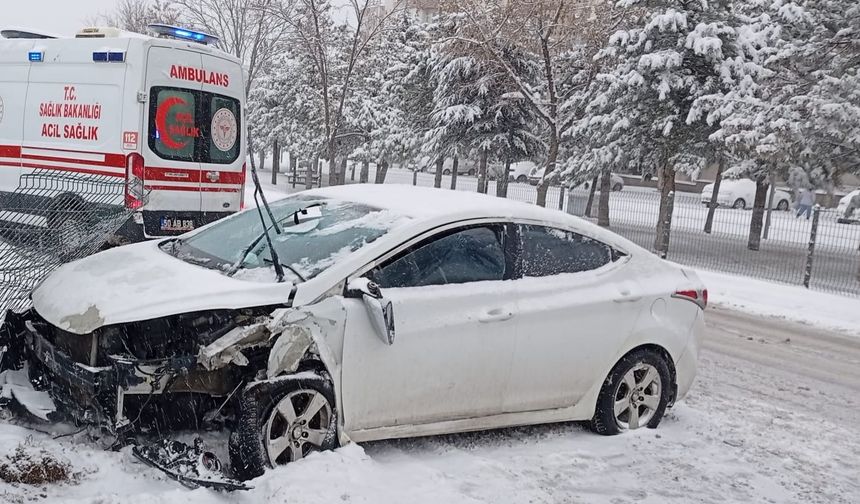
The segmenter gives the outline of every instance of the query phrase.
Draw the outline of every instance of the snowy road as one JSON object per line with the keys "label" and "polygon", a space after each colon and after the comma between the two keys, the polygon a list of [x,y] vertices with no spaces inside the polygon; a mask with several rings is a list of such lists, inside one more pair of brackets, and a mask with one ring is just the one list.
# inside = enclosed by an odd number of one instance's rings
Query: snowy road
{"label": "snowy road", "polygon": [[[81,440],[52,440],[40,434],[33,435],[36,443],[68,459],[82,474],[77,485],[31,489],[0,486],[0,501],[98,502],[124,504],[253,502],[326,503],[336,502],[371,503],[505,502],[510,503],[748,503],[860,503],[860,440],[855,427],[860,408],[860,339],[766,318],[743,315],[717,308],[710,311],[699,377],[687,400],[674,408],[658,430],[643,430],[611,438],[596,437],[577,424],[562,424],[442,437],[370,443],[315,455],[298,464],[272,471],[254,482],[254,491],[226,496],[203,490],[187,491],[133,461],[127,453],[105,453]],[[0,454],[8,453],[32,431],[0,423]]]}

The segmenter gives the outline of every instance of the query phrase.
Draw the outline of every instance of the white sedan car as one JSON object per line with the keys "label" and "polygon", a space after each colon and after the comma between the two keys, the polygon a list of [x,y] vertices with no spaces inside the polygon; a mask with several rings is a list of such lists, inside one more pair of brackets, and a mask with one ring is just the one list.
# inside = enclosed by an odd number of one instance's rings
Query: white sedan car
{"label": "white sedan car", "polygon": [[[717,196],[717,201],[718,205],[738,209],[743,209],[752,208],[754,203],[756,190],[756,183],[749,179],[722,179],[719,193]],[[770,207],[782,211],[788,211],[791,205],[791,195],[786,191],[779,189],[775,189],[773,198],[770,203]],[[714,184],[708,184],[703,189],[701,193],[701,203],[709,206],[713,193]]]}
{"label": "white sedan car", "polygon": [[[260,474],[268,467],[299,460],[312,450],[331,449],[342,443],[479,430],[560,421],[588,421],[602,435],[658,425],[666,409],[688,392],[695,376],[707,293],[695,273],[664,261],[627,240],[568,214],[485,195],[397,185],[353,185],[303,192],[271,204],[272,224],[266,211],[248,210],[180,237],[115,248],[61,267],[33,292],[33,310],[23,315],[31,367],[49,376],[56,402],[83,421],[95,421],[115,430],[135,428],[148,421],[188,429],[219,411],[233,431],[229,451],[234,472],[246,479]],[[265,214],[268,234],[259,221]]]}

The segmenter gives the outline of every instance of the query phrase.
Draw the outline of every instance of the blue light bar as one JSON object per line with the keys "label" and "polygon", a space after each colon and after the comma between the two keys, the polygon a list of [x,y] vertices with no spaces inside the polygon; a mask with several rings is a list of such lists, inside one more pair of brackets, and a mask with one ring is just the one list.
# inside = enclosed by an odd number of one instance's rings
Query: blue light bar
{"label": "blue light bar", "polygon": [[152,24],[147,27],[155,33],[161,36],[171,37],[184,40],[189,40],[209,45],[217,44],[219,41],[219,37],[209,34],[195,31],[187,28],[161,24]]}
{"label": "blue light bar", "polygon": [[42,62],[44,58],[44,52],[42,51],[32,51],[28,53],[28,58],[30,62]]}
{"label": "blue light bar", "polygon": [[112,52],[108,53],[108,61],[111,62],[124,62],[125,58],[125,53],[123,52]]}
{"label": "blue light bar", "polygon": [[93,55],[93,61],[96,62],[104,62],[108,61],[108,53],[106,52],[94,52]]}

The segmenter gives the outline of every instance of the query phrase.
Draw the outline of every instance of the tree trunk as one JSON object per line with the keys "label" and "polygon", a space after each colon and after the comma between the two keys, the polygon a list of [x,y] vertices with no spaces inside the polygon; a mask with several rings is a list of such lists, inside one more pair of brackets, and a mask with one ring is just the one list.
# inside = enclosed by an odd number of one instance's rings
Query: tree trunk
{"label": "tree trunk", "polygon": [[289,153],[290,166],[290,170],[292,174],[292,187],[295,188],[297,180],[297,167],[298,163],[296,158],[293,152]]}
{"label": "tree trunk", "polygon": [[442,173],[444,168],[444,157],[441,157],[436,160],[436,170],[434,176],[434,188],[441,188],[442,177]]}
{"label": "tree trunk", "polygon": [[496,197],[507,197],[507,192],[509,181],[510,174],[511,162],[510,158],[506,158],[505,163],[505,167],[503,177],[497,181],[496,186]]}
{"label": "tree trunk", "polygon": [[351,181],[355,181],[355,162],[353,162],[350,166],[350,179]]}
{"label": "tree trunk", "polygon": [[276,138],[273,143],[273,154],[272,177],[272,185],[277,185],[277,179],[280,168],[280,152],[279,143]]}
{"label": "tree trunk", "polygon": [[369,178],[369,161],[363,160],[359,176],[359,183],[367,183]]}
{"label": "tree trunk", "polygon": [[336,160],[334,154],[333,149],[329,149],[328,158],[328,185],[333,186],[338,184],[338,169]]}
{"label": "tree trunk", "polygon": [[724,158],[721,155],[719,162],[708,210],[708,212],[704,229],[704,232],[710,234],[712,231],[713,222],[716,209],[718,205],[718,196],[720,189],[725,162]]}
{"label": "tree trunk", "polygon": [[556,165],[559,149],[558,135],[555,131],[551,131],[550,138],[550,145],[545,169],[543,178],[538,185],[537,190],[537,198],[536,203],[538,206],[545,207],[550,178],[554,173],[556,169]]}
{"label": "tree trunk", "polygon": [[478,192],[486,194],[488,190],[488,161],[489,153],[486,149],[482,149],[480,153],[479,164]]}
{"label": "tree trunk", "polygon": [[456,188],[457,181],[459,166],[459,155],[454,155],[452,165],[451,184],[450,189],[455,190]]}
{"label": "tree trunk", "polygon": [[385,180],[389,166],[388,160],[384,159],[378,165],[376,173],[375,184],[384,184]]}
{"label": "tree trunk", "polygon": [[340,185],[344,185],[346,181],[346,172],[347,168],[348,160],[345,155],[341,160],[341,162],[338,173],[338,182]]}
{"label": "tree trunk", "polygon": [[594,176],[590,184],[589,189],[589,193],[586,206],[584,215],[589,218],[592,217],[592,210],[594,198],[599,180],[599,176]]}
{"label": "tree trunk", "polygon": [[317,153],[312,160],[311,164],[306,171],[306,189],[311,189],[313,186],[313,179],[314,175],[318,169],[320,156]]}
{"label": "tree trunk", "polygon": [[756,180],[756,190],[752,216],[750,227],[748,245],[748,250],[758,251],[760,247],[765,209],[767,197],[768,185],[767,178],[763,176]]}
{"label": "tree trunk", "polygon": [[265,155],[266,151],[265,148],[261,148],[261,149],[258,154],[259,156],[258,170],[262,170],[264,169],[265,159]]}
{"label": "tree trunk", "polygon": [[656,234],[654,248],[663,258],[668,252],[668,239],[672,217],[671,212],[673,204],[669,200],[674,198],[675,184],[675,171],[674,167],[664,166],[658,169],[658,187],[660,195],[660,204],[656,229]]}
{"label": "tree trunk", "polygon": [[609,208],[609,197],[611,190],[611,175],[609,169],[605,169],[600,178],[600,191],[598,210],[598,225],[604,227],[610,227]]}

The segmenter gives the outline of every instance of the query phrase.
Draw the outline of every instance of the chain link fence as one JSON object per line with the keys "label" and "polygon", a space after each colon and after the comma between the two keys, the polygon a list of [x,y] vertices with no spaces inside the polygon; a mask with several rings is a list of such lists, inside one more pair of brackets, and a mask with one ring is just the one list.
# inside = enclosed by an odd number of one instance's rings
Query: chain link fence
{"label": "chain link fence", "polygon": [[92,254],[101,248],[107,238],[114,234],[130,217],[130,211],[124,206],[125,179],[115,177],[42,169],[20,176],[18,189],[10,193],[0,193],[0,315],[10,309],[21,311],[29,306],[29,293],[41,279],[62,264]]}
{"label": "chain link fence", "polygon": [[[758,251],[748,249],[750,227],[753,211],[722,207],[715,209],[711,233],[704,232],[708,211],[699,194],[675,193],[666,259],[674,262],[716,271],[798,285],[834,293],[860,296],[860,225],[841,222],[835,209],[816,208],[810,218],[796,216],[794,211],[772,210],[764,216],[764,228]],[[653,189],[629,187],[609,194],[610,229],[649,250],[655,250],[656,228],[660,203],[659,193]],[[590,215],[585,214],[589,192],[585,188],[568,191],[561,187],[549,187],[546,207],[556,208],[596,222],[599,192],[595,194]],[[433,174],[412,172],[404,170],[389,170],[385,183],[411,184],[431,187],[435,184]],[[536,188],[526,183],[509,182],[506,197],[520,201],[535,203],[537,196]],[[477,191],[478,178],[460,175],[457,179],[456,190]],[[451,176],[443,176],[441,187],[451,189]],[[487,193],[497,195],[495,181],[489,181]]]}

